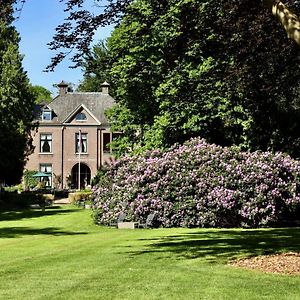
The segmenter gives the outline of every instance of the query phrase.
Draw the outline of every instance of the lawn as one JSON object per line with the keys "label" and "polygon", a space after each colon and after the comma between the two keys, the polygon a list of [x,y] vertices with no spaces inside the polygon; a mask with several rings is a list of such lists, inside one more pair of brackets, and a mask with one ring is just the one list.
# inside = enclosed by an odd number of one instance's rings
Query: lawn
{"label": "lawn", "polygon": [[300,251],[300,228],[247,230],[189,229],[153,229],[121,230],[96,226],[91,223],[90,211],[70,206],[55,206],[43,212],[39,210],[35,211],[0,213],[0,279],[0,299],[248,299],[300,299],[300,276],[279,275],[241,269],[226,265],[226,262],[234,258],[269,253],[289,251]]}

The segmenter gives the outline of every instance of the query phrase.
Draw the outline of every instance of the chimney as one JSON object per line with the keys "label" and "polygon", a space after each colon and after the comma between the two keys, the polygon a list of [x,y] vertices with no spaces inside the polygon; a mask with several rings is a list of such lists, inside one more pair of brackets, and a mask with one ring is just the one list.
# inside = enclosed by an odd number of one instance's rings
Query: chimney
{"label": "chimney", "polygon": [[102,94],[109,94],[109,85],[110,87],[109,83],[107,83],[106,81],[101,85],[102,89]]}
{"label": "chimney", "polygon": [[62,96],[66,95],[67,94],[68,84],[62,80],[61,83],[60,83],[57,85],[59,89],[59,95]]}

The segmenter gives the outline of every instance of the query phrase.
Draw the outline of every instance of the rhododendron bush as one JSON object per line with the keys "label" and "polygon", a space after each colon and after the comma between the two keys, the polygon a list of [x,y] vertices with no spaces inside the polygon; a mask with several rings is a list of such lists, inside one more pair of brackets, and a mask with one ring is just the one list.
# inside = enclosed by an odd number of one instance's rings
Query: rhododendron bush
{"label": "rhododendron bush", "polygon": [[116,220],[120,213],[125,213],[127,221],[144,221],[151,212],[157,212],[157,225],[165,227],[176,227],[180,226],[191,227],[252,227],[281,225],[284,220],[294,217],[300,206],[300,193],[299,185],[300,163],[281,153],[259,152],[242,152],[233,147],[228,148],[210,144],[199,138],[194,138],[182,145],[175,145],[170,149],[164,152],[159,150],[151,151],[139,156],[125,157],[116,162],[100,179],[99,184],[94,187],[94,208],[96,221],[100,224],[108,224]]}

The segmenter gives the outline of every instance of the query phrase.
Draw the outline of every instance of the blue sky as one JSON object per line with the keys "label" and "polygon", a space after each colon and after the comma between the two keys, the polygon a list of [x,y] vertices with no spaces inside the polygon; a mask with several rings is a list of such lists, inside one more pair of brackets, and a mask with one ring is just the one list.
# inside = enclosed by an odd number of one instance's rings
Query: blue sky
{"label": "blue sky", "polygon": [[[49,50],[47,45],[51,40],[57,26],[62,23],[65,16],[64,9],[64,4],[56,0],[27,0],[24,6],[19,19],[14,24],[21,37],[20,48],[20,52],[24,55],[23,66],[27,73],[31,83],[34,85],[40,85],[45,87],[50,90],[53,94],[56,94],[56,90],[52,85],[63,80],[77,85],[83,77],[81,69],[70,69],[69,66],[73,64],[70,61],[66,60],[57,67],[54,72],[46,73],[43,71],[50,62],[52,56],[54,56],[54,52]],[[95,42],[96,42],[109,36],[112,29],[112,27],[100,28],[97,32],[94,38]],[[93,6],[91,0],[90,3],[90,8],[95,11],[100,9]]]}

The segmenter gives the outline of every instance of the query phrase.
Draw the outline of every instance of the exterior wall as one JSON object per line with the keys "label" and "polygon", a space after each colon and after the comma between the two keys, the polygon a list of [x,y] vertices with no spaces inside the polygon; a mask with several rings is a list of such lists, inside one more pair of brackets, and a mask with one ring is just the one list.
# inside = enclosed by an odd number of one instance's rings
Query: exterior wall
{"label": "exterior wall", "polygon": [[[71,175],[72,169],[79,161],[79,154],[77,153],[75,148],[76,138],[75,134],[81,130],[82,134],[87,133],[87,153],[80,153],[80,160],[81,164],[86,164],[90,169],[92,178],[96,175],[97,171],[105,162],[109,162],[111,158],[111,153],[103,153],[102,132],[109,132],[109,127],[101,127],[98,125],[85,125],[82,123],[78,124],[71,123],[67,125],[48,125],[41,122],[39,126],[38,131],[33,133],[33,144],[35,147],[34,153],[30,156],[26,166],[27,170],[33,170],[40,171],[40,164],[52,164],[52,174],[58,175],[62,175],[62,188],[67,188],[67,177]],[[52,153],[41,153],[40,148],[40,134],[51,133],[52,135]]]}
{"label": "exterior wall", "polygon": [[[40,164],[52,164],[52,173],[57,174],[57,175],[61,173],[60,169],[61,153],[61,140],[62,126],[46,126],[40,125],[38,132],[33,132],[33,144],[35,147],[34,154],[30,155],[29,160],[26,165],[27,170],[33,170],[40,171]],[[40,148],[40,135],[44,133],[52,133],[52,153],[41,153]]]}
{"label": "exterior wall", "polygon": [[[63,162],[63,175],[64,179],[71,174],[72,169],[79,161],[79,155],[80,157],[80,162],[86,164],[90,168],[91,172],[91,177],[94,177],[99,167],[99,148],[100,148],[98,135],[99,129],[95,126],[88,126],[90,127],[81,126],[80,128],[76,126],[66,126],[64,130],[64,139]],[[80,153],[82,154],[75,153],[75,134],[79,132],[79,128],[83,134],[87,134],[87,153]]]}

